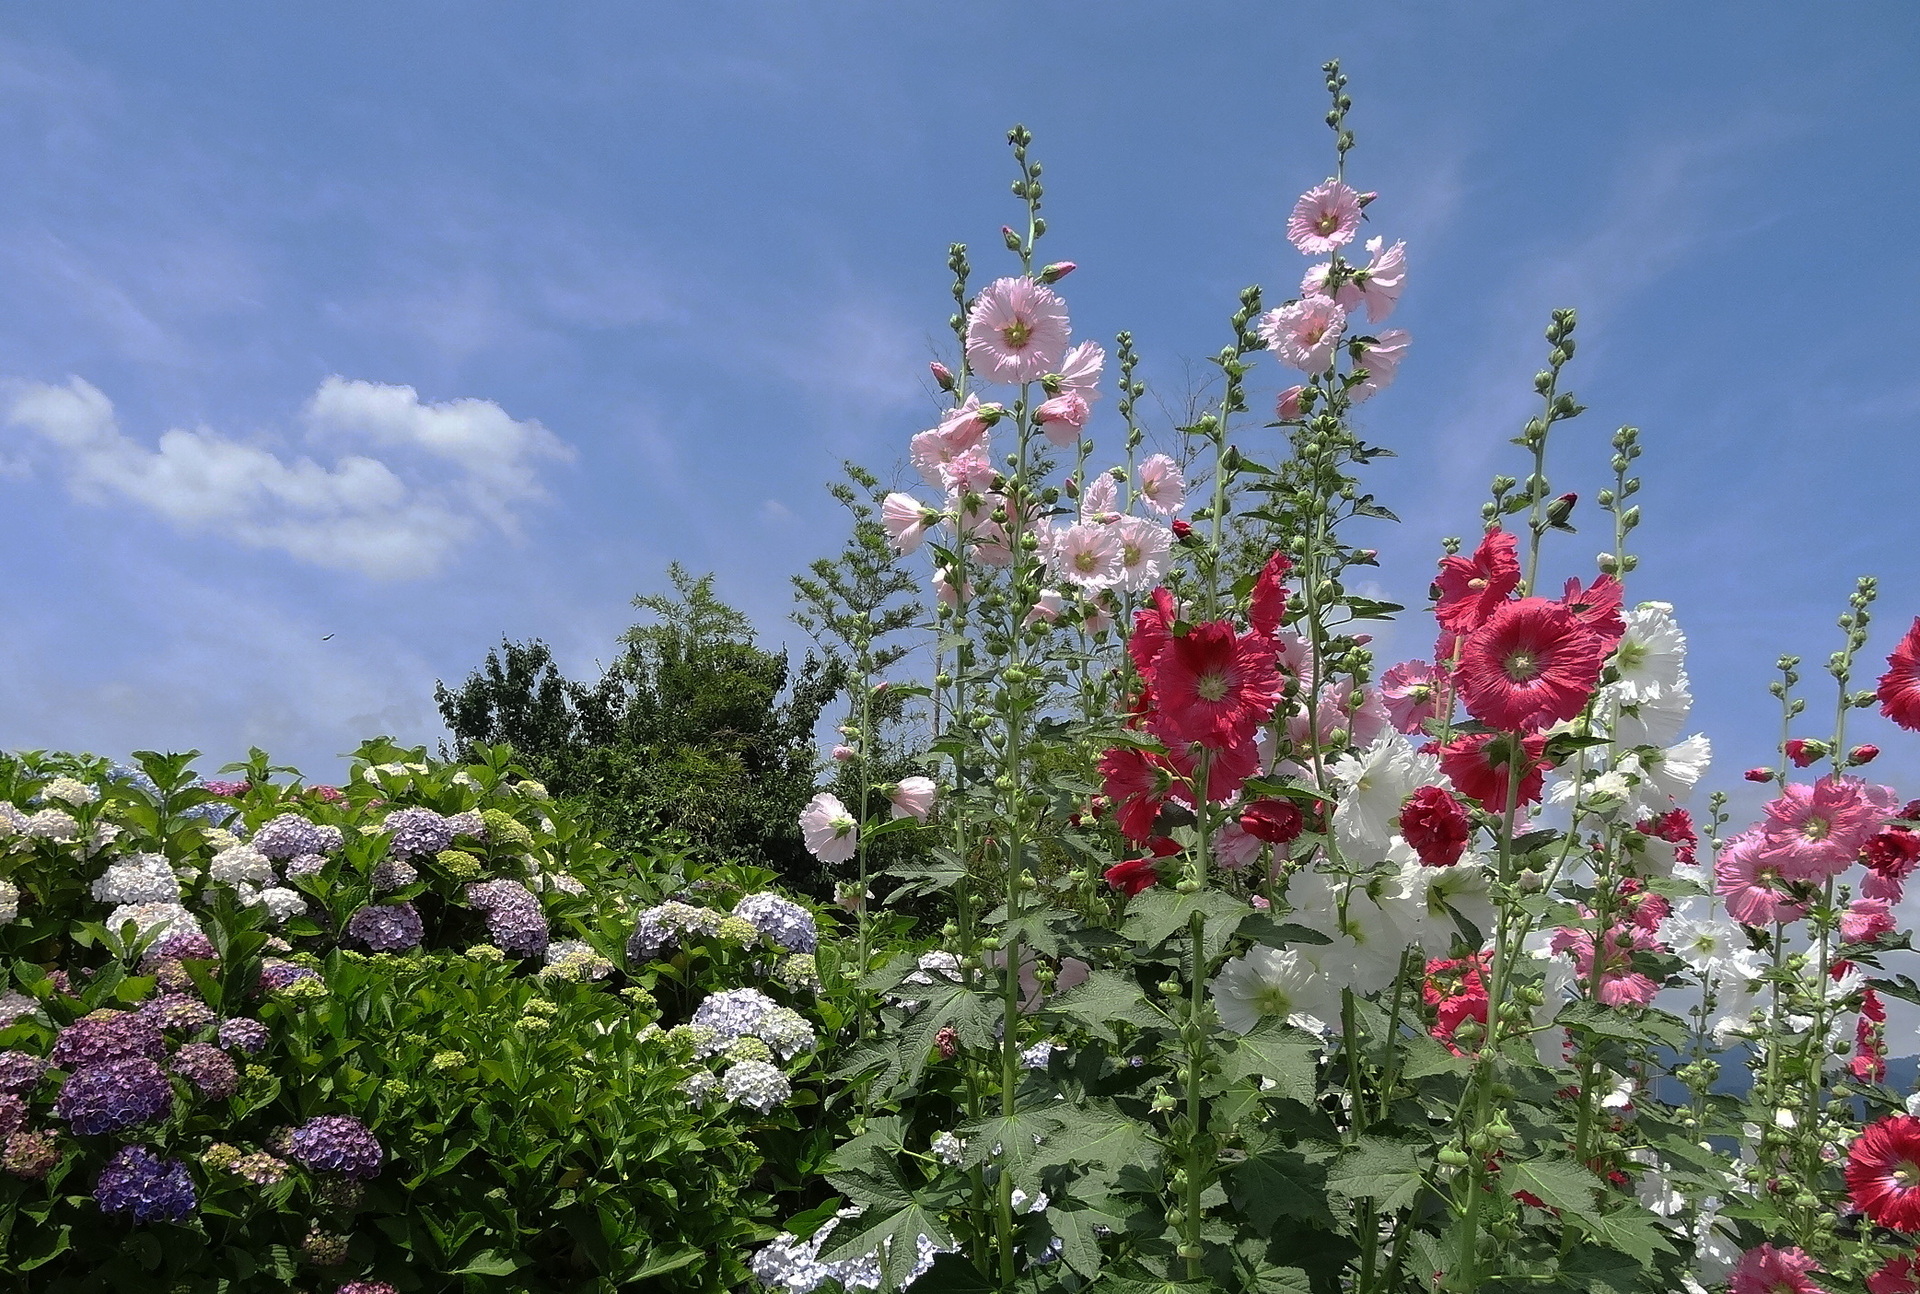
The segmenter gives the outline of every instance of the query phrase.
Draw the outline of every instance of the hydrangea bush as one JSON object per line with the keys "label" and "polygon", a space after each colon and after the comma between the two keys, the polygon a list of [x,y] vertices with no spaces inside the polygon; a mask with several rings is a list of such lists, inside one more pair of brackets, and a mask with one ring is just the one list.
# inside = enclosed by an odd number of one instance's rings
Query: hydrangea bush
{"label": "hydrangea bush", "polygon": [[[1076,341],[1061,285],[1076,265],[1042,260],[1044,185],[1025,130],[1011,132],[1021,219],[1001,231],[1012,272],[976,284],[966,248],[952,248],[954,355],[932,372],[951,405],[906,448],[926,488],[878,501],[896,552],[922,560],[937,603],[935,785],[890,787],[895,811],[866,819],[823,792],[799,820],[815,856],[857,871],[865,1048],[846,1069],[863,1115],[828,1167],[829,1197],[754,1258],[769,1287],[1314,1291],[1914,1291],[1920,1288],[1920,1120],[1886,1079],[1888,1000],[1919,1001],[1894,909],[1920,856],[1919,808],[1867,775],[1877,749],[1848,740],[1850,714],[1875,705],[1902,728],[1920,729],[1920,619],[1869,686],[1870,578],[1852,593],[1819,696],[1786,656],[1771,689],[1783,712],[1778,759],[1744,774],[1769,796],[1750,826],[1720,793],[1697,800],[1712,748],[1686,727],[1691,699],[1681,614],[1635,587],[1639,432],[1613,432],[1611,480],[1556,485],[1551,449],[1585,411],[1568,385],[1578,320],[1555,310],[1514,474],[1495,478],[1475,535],[1447,542],[1425,611],[1370,598],[1364,525],[1393,519],[1363,479],[1383,450],[1361,438],[1355,411],[1389,386],[1411,340],[1388,322],[1409,279],[1407,248],[1367,230],[1392,203],[1350,183],[1347,83],[1328,65],[1334,173],[1305,190],[1285,226],[1305,272],[1279,303],[1249,287],[1231,319],[1210,400],[1150,454],[1134,343]],[[931,948],[868,939],[866,842],[916,832],[927,861],[896,871],[901,893],[947,895],[952,916]],[[1375,659],[1368,625],[1399,616],[1433,652],[1397,663]],[[1098,454],[1089,431],[1099,399],[1112,394],[1120,449]],[[1604,534],[1597,563],[1553,541],[1577,523]],[[838,758],[857,775],[868,763],[858,731]]]}

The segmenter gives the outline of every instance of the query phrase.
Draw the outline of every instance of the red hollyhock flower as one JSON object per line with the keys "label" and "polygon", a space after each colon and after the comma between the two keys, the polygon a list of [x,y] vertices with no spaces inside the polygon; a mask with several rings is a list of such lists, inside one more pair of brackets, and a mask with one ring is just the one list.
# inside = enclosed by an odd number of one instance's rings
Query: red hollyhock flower
{"label": "red hollyhock flower", "polygon": [[1510,776],[1510,763],[1515,759],[1516,744],[1524,767],[1518,781],[1518,804],[1534,803],[1540,798],[1544,770],[1550,766],[1543,758],[1545,738],[1537,734],[1523,737],[1504,734],[1473,734],[1460,737],[1440,748],[1441,768],[1460,792],[1491,812],[1500,813],[1506,810]]}
{"label": "red hollyhock flower", "polygon": [[1154,821],[1173,784],[1173,769],[1164,756],[1132,747],[1117,747],[1107,751],[1099,763],[1104,795],[1116,806],[1116,821],[1126,838],[1142,843],[1152,835]]}
{"label": "red hollyhock flower", "polygon": [[1603,575],[1583,589],[1578,578],[1570,578],[1565,587],[1562,604],[1580,622],[1601,638],[1604,652],[1610,653],[1625,635],[1625,626],[1622,614],[1623,590],[1619,581],[1612,575]]}
{"label": "red hollyhock flower", "polygon": [[1920,618],[1916,618],[1911,628],[1888,658],[1889,670],[1879,679],[1877,693],[1882,713],[1904,729],[1920,731]]}
{"label": "red hollyhock flower", "polygon": [[1160,881],[1155,860],[1150,858],[1126,860],[1107,869],[1103,874],[1107,882],[1130,897],[1155,886]]}
{"label": "red hollyhock flower", "polygon": [[1193,533],[1191,525],[1186,520],[1179,518],[1174,518],[1170,524],[1172,530],[1177,539],[1184,541]]}
{"label": "red hollyhock flower", "polygon": [[1286,608],[1286,594],[1283,582],[1293,566],[1283,551],[1276,550],[1268,560],[1256,581],[1250,600],[1249,623],[1255,631],[1270,636],[1278,632]]}
{"label": "red hollyhock flower", "polygon": [[1422,988],[1424,1001],[1435,1009],[1436,1019],[1428,1032],[1456,1055],[1465,1054],[1453,1040],[1458,1028],[1468,1020],[1476,1021],[1484,1027],[1487,1020],[1488,997],[1483,978],[1487,954],[1479,953],[1467,958],[1447,960],[1436,959],[1427,961]]}
{"label": "red hollyhock flower", "polygon": [[1172,627],[1178,619],[1177,607],[1170,592],[1162,586],[1151,593],[1152,605],[1134,612],[1134,629],[1127,642],[1127,649],[1141,677],[1147,677],[1157,656],[1171,638]]}
{"label": "red hollyhock flower", "polygon": [[1456,673],[1460,693],[1470,713],[1481,722],[1508,731],[1533,731],[1580,714],[1597,685],[1605,655],[1602,640],[1562,606],[1542,598],[1526,598],[1502,607],[1467,638]]}
{"label": "red hollyhock flower", "polygon": [[1158,706],[1156,733],[1217,750],[1248,738],[1260,723],[1270,717],[1282,690],[1275,645],[1262,634],[1239,635],[1229,621],[1219,620],[1196,625],[1185,634],[1171,639],[1154,659],[1150,679]]}
{"label": "red hollyhock flower", "polygon": [[1416,789],[1403,806],[1399,819],[1400,833],[1417,854],[1422,865],[1432,867],[1447,867],[1459,863],[1471,834],[1472,825],[1466,809],[1452,794],[1439,786],[1423,786]]}
{"label": "red hollyhock flower", "polygon": [[1920,1262],[1912,1255],[1903,1255],[1889,1261],[1874,1273],[1866,1276],[1866,1288],[1869,1294],[1920,1294]]}
{"label": "red hollyhock flower", "polygon": [[1788,739],[1784,744],[1784,753],[1796,768],[1806,768],[1823,758],[1826,752],[1824,743],[1810,742],[1804,739]]}
{"label": "red hollyhock flower", "polygon": [[[1234,743],[1211,752],[1205,786],[1199,789],[1207,802],[1223,803],[1238,793],[1247,778],[1255,775],[1259,766],[1259,753],[1252,734],[1250,733]],[[1156,715],[1152,730],[1171,746],[1167,759],[1185,781],[1174,789],[1173,797],[1186,803],[1192,803],[1191,789],[1200,781],[1200,752],[1198,746],[1180,741]]]}
{"label": "red hollyhock flower", "polygon": [[1695,862],[1698,838],[1687,809],[1676,807],[1667,813],[1640,823],[1637,828],[1640,832],[1674,844],[1676,862],[1689,865]]}
{"label": "red hollyhock flower", "polygon": [[1920,1118],[1898,1114],[1869,1124],[1851,1144],[1844,1173],[1852,1203],[1876,1224],[1904,1232],[1920,1231]]}
{"label": "red hollyhock flower", "polygon": [[1773,770],[1763,767],[1756,767],[1746,770],[1743,774],[1744,779],[1750,782],[1761,783],[1769,782],[1775,778]]}
{"label": "red hollyhock flower", "polygon": [[[1435,614],[1442,626],[1453,633],[1469,633],[1485,621],[1520,583],[1521,574],[1516,537],[1496,528],[1486,533],[1472,558],[1455,555],[1442,558],[1435,583],[1436,601]],[[1449,657],[1444,653],[1435,657],[1442,662]]]}
{"label": "red hollyhock flower", "polygon": [[1239,820],[1241,827],[1250,835],[1269,844],[1283,844],[1291,842],[1300,835],[1304,824],[1303,813],[1293,801],[1283,798],[1268,798],[1253,802],[1243,808]]}

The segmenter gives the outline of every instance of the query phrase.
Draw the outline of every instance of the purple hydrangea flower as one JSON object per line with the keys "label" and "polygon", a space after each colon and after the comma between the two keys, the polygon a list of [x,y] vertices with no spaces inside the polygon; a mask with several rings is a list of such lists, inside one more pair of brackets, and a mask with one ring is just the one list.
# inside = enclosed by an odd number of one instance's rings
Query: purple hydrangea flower
{"label": "purple hydrangea flower", "polygon": [[465,892],[469,903],[485,912],[491,941],[505,952],[523,956],[539,956],[545,952],[550,936],[544,912],[537,897],[519,882],[503,878],[469,884]]}
{"label": "purple hydrangea flower", "polygon": [[413,884],[418,880],[418,872],[412,865],[402,860],[389,858],[377,865],[370,878],[373,889],[377,892],[392,892]]}
{"label": "purple hydrangea flower", "polygon": [[303,877],[317,875],[325,869],[327,861],[323,855],[318,853],[301,854],[287,862],[283,869],[286,879],[290,881]]}
{"label": "purple hydrangea flower", "polygon": [[19,1096],[10,1093],[0,1094],[0,1142],[25,1126],[28,1115],[28,1106]]}
{"label": "purple hydrangea flower", "polygon": [[250,787],[250,783],[244,781],[210,780],[202,781],[202,787],[213,795],[221,797],[233,797],[246,794]]}
{"label": "purple hydrangea flower", "polygon": [[142,1057],[126,1057],[84,1069],[70,1076],[62,1087],[54,1107],[55,1115],[68,1121],[75,1134],[94,1135],[117,1132],[166,1116],[173,1108],[174,1088],[155,1061]]}
{"label": "purple hydrangea flower", "polygon": [[60,1158],[60,1153],[53,1137],[44,1131],[20,1130],[5,1138],[4,1150],[0,1150],[0,1169],[12,1175],[30,1180],[43,1179]]}
{"label": "purple hydrangea flower", "polygon": [[260,981],[263,988],[270,991],[282,990],[299,980],[320,978],[312,969],[279,959],[269,958],[263,960]]}
{"label": "purple hydrangea flower", "polygon": [[276,860],[287,860],[302,855],[322,852],[320,831],[317,826],[298,814],[283,813],[263,824],[254,834],[251,842],[254,848]]}
{"label": "purple hydrangea flower", "polygon": [[670,900],[643,911],[638,917],[634,931],[627,944],[628,960],[636,963],[653,959],[666,947],[677,944],[682,936],[688,934],[711,935],[717,932],[721,919],[719,912],[675,900]]}
{"label": "purple hydrangea flower", "polygon": [[337,1294],[398,1294],[396,1288],[387,1282],[367,1280],[369,1281],[352,1281],[339,1287]]}
{"label": "purple hydrangea flower", "polygon": [[248,1054],[254,1054],[264,1049],[270,1037],[269,1029],[261,1022],[246,1018],[230,1018],[221,1022],[218,1035],[219,1045],[224,1048],[235,1049]]}
{"label": "purple hydrangea flower", "polygon": [[102,1170],[94,1195],[100,1209],[107,1213],[131,1213],[136,1224],[157,1221],[180,1222],[191,1216],[197,1206],[197,1197],[185,1164],[177,1160],[164,1160],[139,1146],[123,1146]]}
{"label": "purple hydrangea flower", "polygon": [[389,848],[394,854],[402,856],[433,855],[451,846],[453,833],[446,818],[432,810],[416,807],[397,810],[387,815],[382,826],[391,836]]}
{"label": "purple hydrangea flower", "polygon": [[2,1051],[0,1055],[0,1091],[11,1093],[24,1093],[35,1087],[49,1067],[46,1060],[20,1051]]}
{"label": "purple hydrangea flower", "polygon": [[745,896],[734,908],[733,915],[747,920],[774,944],[790,952],[813,953],[817,946],[817,930],[814,916],[802,906],[771,892],[763,892]]}
{"label": "purple hydrangea flower", "polygon": [[54,1066],[73,1072],[127,1057],[155,1059],[164,1054],[165,1044],[159,1026],[153,1021],[133,1012],[101,1011],[84,1017],[62,1030],[50,1052]]}
{"label": "purple hydrangea flower", "polygon": [[482,813],[477,810],[470,810],[447,817],[446,821],[449,830],[456,836],[463,836],[482,841],[488,838],[487,827]]}
{"label": "purple hydrangea flower", "polygon": [[216,1018],[214,1012],[196,997],[182,993],[164,993],[151,998],[140,1006],[137,1013],[162,1030],[192,1032],[211,1024]]}
{"label": "purple hydrangea flower", "polygon": [[141,965],[144,972],[152,973],[163,964],[187,959],[218,961],[218,952],[208,937],[199,931],[168,933],[144,950]]}
{"label": "purple hydrangea flower", "polygon": [[207,1043],[188,1043],[179,1048],[170,1061],[172,1070],[189,1081],[203,1096],[215,1100],[223,1100],[233,1095],[239,1088],[240,1078],[237,1068],[224,1052]]}
{"label": "purple hydrangea flower", "polygon": [[371,1179],[379,1173],[384,1154],[379,1142],[360,1120],[343,1116],[320,1116],[309,1120],[291,1132],[289,1139],[291,1157],[310,1170],[339,1173],[360,1180]]}
{"label": "purple hydrangea flower", "polygon": [[423,937],[423,924],[417,911],[409,902],[363,906],[347,922],[346,935],[373,952],[397,952],[419,947]]}

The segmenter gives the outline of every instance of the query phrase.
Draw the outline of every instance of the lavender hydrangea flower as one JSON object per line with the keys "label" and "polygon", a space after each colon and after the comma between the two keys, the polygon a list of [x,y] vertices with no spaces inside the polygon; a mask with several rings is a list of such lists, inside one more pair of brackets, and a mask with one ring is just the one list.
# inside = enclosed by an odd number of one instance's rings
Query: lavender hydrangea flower
{"label": "lavender hydrangea flower", "polygon": [[317,826],[302,816],[292,813],[283,813],[263,824],[252,836],[252,846],[269,858],[283,861],[305,854],[321,854],[321,835]]}
{"label": "lavender hydrangea flower", "polygon": [[60,1159],[60,1153],[53,1137],[45,1132],[33,1130],[20,1130],[5,1138],[4,1150],[0,1150],[0,1169],[14,1176],[29,1180],[43,1179]]}
{"label": "lavender hydrangea flower", "polygon": [[25,1126],[28,1116],[28,1108],[25,1101],[17,1095],[6,1093],[0,1095],[0,1142]]}
{"label": "lavender hydrangea flower", "polygon": [[137,1013],[163,1031],[192,1032],[211,1024],[216,1017],[213,1011],[197,998],[185,993],[163,993],[142,1004]]}
{"label": "lavender hydrangea flower", "polygon": [[304,1167],[316,1171],[333,1172],[361,1180],[371,1179],[379,1173],[384,1154],[379,1142],[360,1120],[343,1116],[317,1116],[293,1130],[289,1138],[291,1156]]}
{"label": "lavender hydrangea flower", "polygon": [[417,911],[409,902],[362,906],[347,922],[346,935],[373,952],[397,952],[419,947],[423,937],[423,924]]}
{"label": "lavender hydrangea flower", "polygon": [[264,1049],[270,1037],[269,1029],[261,1021],[245,1018],[230,1018],[221,1022],[218,1034],[219,1045],[224,1048],[240,1051],[247,1054],[255,1054]]}
{"label": "lavender hydrangea flower", "polygon": [[356,1280],[340,1286],[336,1294],[398,1294],[396,1288],[388,1282],[371,1280],[362,1281]]}
{"label": "lavender hydrangea flower", "polygon": [[487,825],[481,812],[477,810],[470,810],[447,817],[446,822],[448,828],[456,837],[463,836],[485,842],[488,836]]}
{"label": "lavender hydrangea flower", "polygon": [[156,1063],[144,1057],[127,1057],[76,1072],[66,1080],[56,1101],[53,1113],[67,1121],[75,1134],[94,1135],[117,1132],[166,1116],[172,1109],[175,1094],[172,1085]]}
{"label": "lavender hydrangea flower", "polygon": [[283,870],[286,877],[289,881],[303,877],[316,875],[323,871],[328,860],[320,853],[310,853],[297,856],[286,863]]}
{"label": "lavender hydrangea flower", "polygon": [[465,891],[469,903],[485,912],[491,941],[506,952],[522,956],[539,956],[545,952],[550,938],[544,911],[537,898],[523,884],[503,878],[469,884]]}
{"label": "lavender hydrangea flower", "polygon": [[418,880],[418,871],[410,864],[402,860],[390,858],[381,862],[374,870],[370,879],[373,889],[378,892],[392,892],[413,884]]}
{"label": "lavender hydrangea flower", "polygon": [[241,1077],[233,1062],[218,1048],[206,1043],[188,1043],[179,1048],[171,1058],[170,1065],[174,1072],[187,1079],[197,1091],[209,1099],[224,1100],[238,1091]]}
{"label": "lavender hydrangea flower", "polygon": [[389,847],[394,854],[405,857],[436,854],[452,845],[453,832],[445,817],[429,809],[415,807],[400,809],[387,814],[382,827],[392,836]]}
{"label": "lavender hydrangea flower", "polygon": [[20,891],[14,883],[0,878],[0,926],[10,924],[17,919],[19,910]]}
{"label": "lavender hydrangea flower", "polygon": [[774,1065],[761,1061],[748,1060],[734,1064],[727,1069],[721,1080],[720,1093],[727,1100],[746,1105],[763,1114],[785,1101],[791,1094],[791,1084],[783,1073]]}
{"label": "lavender hydrangea flower", "polygon": [[764,1042],[784,1061],[816,1044],[816,1036],[811,1024],[797,1012],[789,1008],[778,1007],[762,1016],[752,1030],[753,1036]]}
{"label": "lavender hydrangea flower", "polygon": [[50,1060],[59,1068],[73,1072],[128,1057],[160,1058],[166,1048],[160,1027],[155,1021],[133,1012],[99,1011],[82,1018],[61,1031],[51,1051]]}
{"label": "lavender hydrangea flower", "polygon": [[802,906],[771,892],[762,892],[743,897],[733,910],[733,915],[749,921],[774,944],[790,952],[813,953],[817,946],[817,927],[813,915]]}
{"label": "lavender hydrangea flower", "polygon": [[755,989],[741,988],[712,994],[700,1004],[689,1023],[693,1030],[706,1030],[696,1051],[700,1056],[712,1055],[724,1050],[737,1038],[754,1032],[757,1025],[778,1007],[773,1000]]}
{"label": "lavender hydrangea flower", "polygon": [[31,1091],[39,1082],[49,1067],[48,1062],[39,1057],[21,1051],[0,1051],[0,1091],[15,1094]]}
{"label": "lavender hydrangea flower", "polygon": [[9,1025],[21,1017],[35,1012],[38,1008],[38,1004],[34,998],[15,992],[0,993],[0,1028]]}
{"label": "lavender hydrangea flower", "polygon": [[131,1213],[136,1224],[157,1221],[180,1222],[191,1216],[197,1206],[197,1197],[185,1164],[177,1160],[163,1160],[141,1146],[123,1146],[103,1169],[93,1194],[99,1207],[104,1213]]}
{"label": "lavender hydrangea flower", "polygon": [[654,959],[667,946],[677,944],[681,937],[691,934],[714,935],[719,929],[722,918],[718,912],[677,901],[668,901],[641,912],[627,946],[627,955],[630,962],[640,962]]}
{"label": "lavender hydrangea flower", "polygon": [[172,960],[218,960],[218,952],[208,937],[197,930],[167,934],[149,946],[143,955],[141,964],[144,972],[152,973],[159,963]]}
{"label": "lavender hydrangea flower", "polygon": [[269,958],[263,960],[259,983],[268,991],[281,991],[300,981],[319,978],[318,974],[312,969],[279,959]]}

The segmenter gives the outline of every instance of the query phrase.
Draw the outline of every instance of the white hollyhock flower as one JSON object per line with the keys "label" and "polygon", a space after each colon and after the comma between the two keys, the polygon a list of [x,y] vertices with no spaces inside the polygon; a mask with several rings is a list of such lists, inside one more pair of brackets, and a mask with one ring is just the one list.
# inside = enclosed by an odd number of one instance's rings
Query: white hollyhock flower
{"label": "white hollyhock flower", "polygon": [[1390,985],[1397,976],[1406,947],[1418,942],[1414,912],[1408,907],[1396,871],[1383,871],[1363,880],[1316,871],[1297,872],[1288,882],[1287,900],[1293,909],[1289,918],[1329,936],[1330,944],[1302,945],[1298,951],[1324,971],[1337,987],[1349,987],[1362,994],[1380,991]]}
{"label": "white hollyhock flower", "polygon": [[1758,977],[1762,970],[1759,955],[1750,948],[1743,929],[1729,918],[1700,912],[1705,903],[1700,900],[1687,900],[1664,925],[1661,936],[1675,954],[1704,979],[1715,984],[1734,978],[1749,980]]}
{"label": "white hollyhock flower", "polygon": [[1400,856],[1399,886],[1417,919],[1411,924],[1418,943],[1426,957],[1445,956],[1451,949],[1455,939],[1461,937],[1455,914],[1467,921],[1484,938],[1492,932],[1495,914],[1490,892],[1490,874],[1482,856],[1469,853],[1451,867],[1428,867],[1420,864],[1410,847],[1397,840],[1394,853]]}
{"label": "white hollyhock flower", "polygon": [[1419,753],[1402,733],[1389,731],[1380,734],[1361,752],[1342,756],[1329,770],[1342,789],[1333,820],[1337,840],[1348,861],[1373,862],[1382,859],[1397,829],[1398,818],[1408,796],[1421,786],[1439,782],[1438,757]]}
{"label": "white hollyhock flower", "polygon": [[1687,639],[1672,618],[1672,604],[1646,601],[1624,615],[1626,632],[1615,651],[1612,663],[1619,676],[1618,688],[1623,702],[1638,703],[1655,689],[1684,691],[1688,685],[1685,667]]}
{"label": "white hollyhock flower", "polygon": [[1248,1033],[1267,1019],[1279,1019],[1322,1033],[1340,1012],[1340,990],[1295,948],[1280,949],[1258,945],[1224,965],[1209,987],[1223,1025],[1239,1033]]}
{"label": "white hollyhock flower", "polygon": [[1630,701],[1625,699],[1617,683],[1601,689],[1596,702],[1596,714],[1619,746],[1647,746],[1666,748],[1677,741],[1690,713],[1693,697],[1684,686],[1666,687],[1650,686]]}
{"label": "white hollyhock flower", "polygon": [[1664,813],[1671,804],[1686,801],[1711,764],[1712,749],[1710,739],[1699,733],[1669,747],[1634,751],[1624,755],[1619,764],[1621,771],[1637,778],[1633,803],[1639,811],[1649,814]]}

